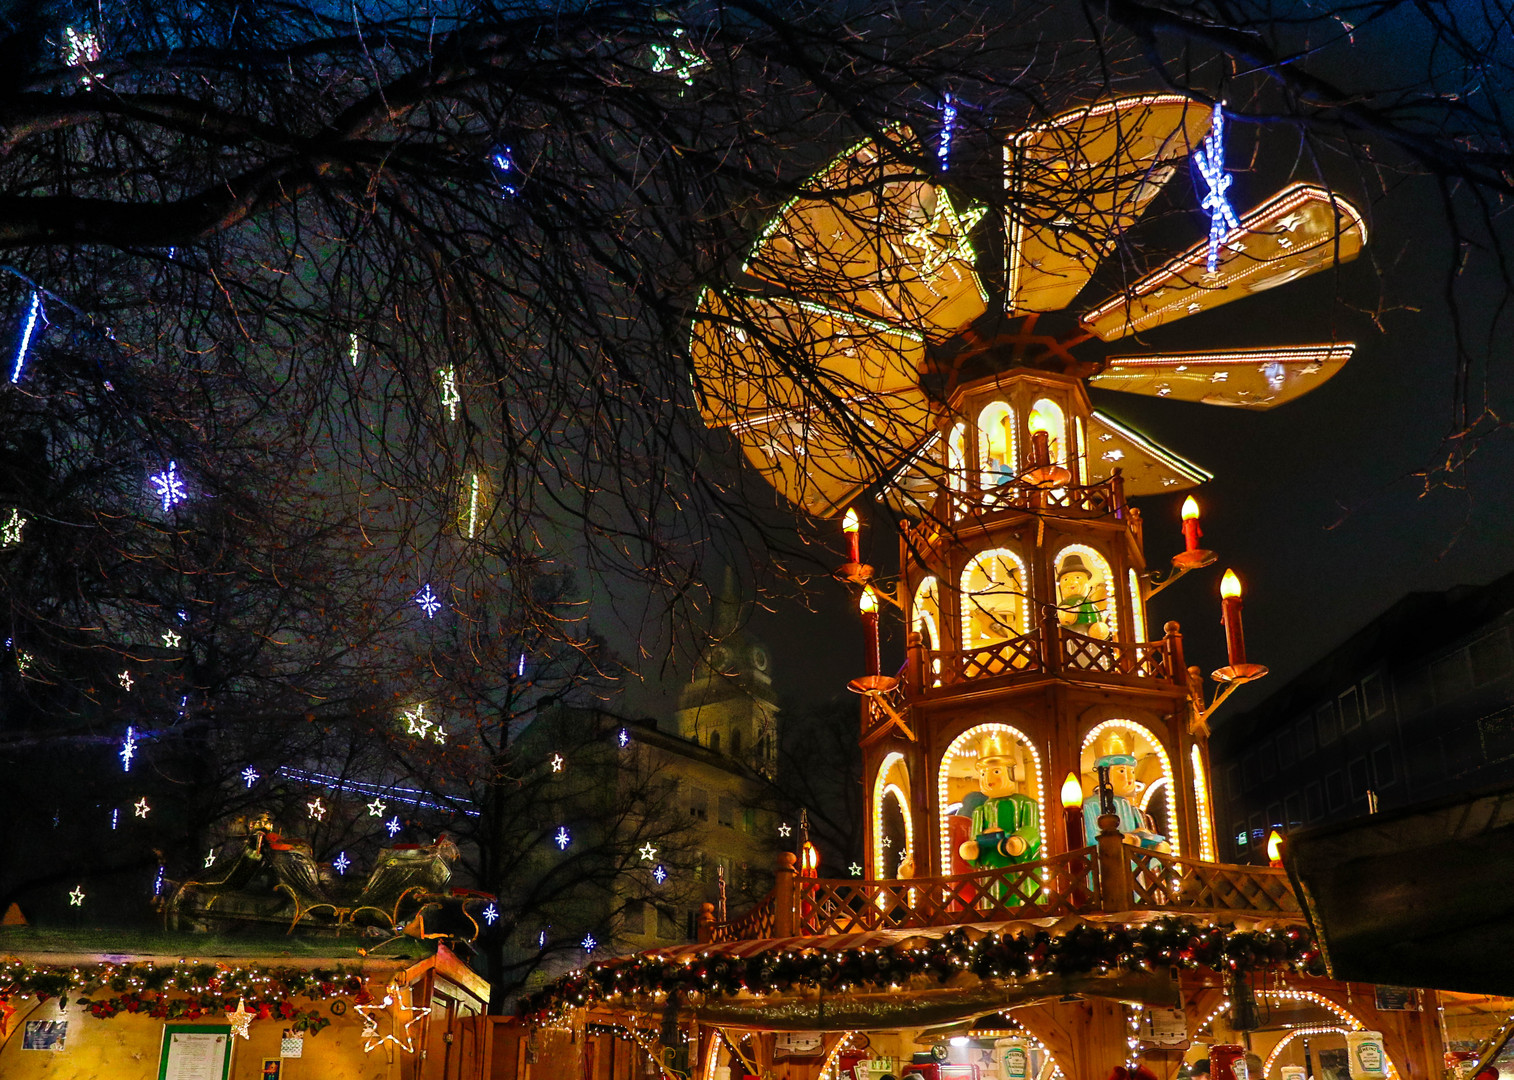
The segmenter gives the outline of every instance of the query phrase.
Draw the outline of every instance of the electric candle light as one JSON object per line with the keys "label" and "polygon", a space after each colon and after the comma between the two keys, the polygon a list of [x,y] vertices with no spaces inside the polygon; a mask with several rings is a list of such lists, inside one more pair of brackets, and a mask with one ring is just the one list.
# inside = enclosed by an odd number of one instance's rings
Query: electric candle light
{"label": "electric candle light", "polygon": [[1283,864],[1282,857],[1283,838],[1276,830],[1272,830],[1269,835],[1266,847],[1266,851],[1270,866],[1274,868],[1281,868]]}
{"label": "electric candle light", "polygon": [[1241,614],[1241,601],[1242,591],[1239,579],[1232,569],[1227,569],[1222,579],[1220,590],[1222,601],[1222,622],[1226,638],[1228,663],[1231,668],[1238,668],[1246,663],[1244,635]]}
{"label": "electric candle light", "polygon": [[848,561],[852,563],[860,563],[860,520],[854,509],[848,508],[843,520],[843,530],[847,536],[848,546]]}
{"label": "electric candle light", "polygon": [[1069,851],[1084,847],[1087,841],[1084,835],[1084,828],[1082,808],[1083,792],[1076,773],[1069,772],[1061,788],[1061,801],[1064,812],[1067,846]]}
{"label": "electric candle light", "polygon": [[867,667],[867,675],[876,676],[880,674],[881,663],[880,659],[878,601],[875,590],[869,585],[864,588],[859,601],[859,606],[864,624]]}
{"label": "electric candle light", "polygon": [[1182,529],[1185,541],[1185,551],[1192,552],[1199,550],[1199,540],[1202,534],[1199,524],[1199,507],[1197,501],[1192,496],[1188,496],[1183,503],[1181,514],[1182,518]]}

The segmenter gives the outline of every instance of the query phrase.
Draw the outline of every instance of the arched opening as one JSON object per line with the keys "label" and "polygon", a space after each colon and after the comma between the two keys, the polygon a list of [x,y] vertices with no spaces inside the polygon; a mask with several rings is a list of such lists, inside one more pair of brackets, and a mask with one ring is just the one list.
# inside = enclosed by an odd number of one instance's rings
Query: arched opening
{"label": "arched opening", "polygon": [[1050,399],[1042,398],[1034,403],[1027,418],[1027,427],[1032,439],[1032,445],[1026,449],[1026,468],[1033,466],[1034,439],[1037,432],[1045,432],[1048,438],[1049,464],[1068,467],[1067,452],[1067,428],[1065,415],[1060,405]]}
{"label": "arched opening", "polygon": [[1195,805],[1197,813],[1199,833],[1199,857],[1207,861],[1214,862],[1217,858],[1211,802],[1207,777],[1205,772],[1202,753],[1198,744],[1191,747],[1190,763],[1193,779]]}
{"label": "arched opening", "polygon": [[718,753],[721,749],[721,739],[719,731],[712,731],[709,737],[709,748]]}
{"label": "arched opening", "polygon": [[[885,757],[878,770],[873,787],[871,808],[873,859],[872,871],[875,878],[884,879],[913,876],[914,864],[914,825],[909,803],[909,778],[907,766],[902,753],[892,752]],[[901,867],[911,873],[901,872]]]}
{"label": "arched opening", "polygon": [[1083,485],[1087,485],[1091,483],[1088,459],[1088,447],[1086,429],[1084,419],[1080,416],[1075,418],[1075,427],[1077,438],[1076,458],[1078,463],[1078,467],[1074,482]]}
{"label": "arched opening", "polygon": [[1117,616],[1111,572],[1108,561],[1096,550],[1086,545],[1074,544],[1062,549],[1055,559],[1058,618],[1064,628],[1074,633],[1103,640],[1115,638],[1117,631]]}
{"label": "arched opening", "polygon": [[1169,849],[1174,854],[1180,854],[1180,812],[1172,793],[1176,790],[1175,776],[1168,753],[1153,733],[1141,724],[1125,719],[1112,719],[1094,726],[1084,738],[1080,759],[1080,779],[1085,797],[1083,802],[1085,835],[1091,838],[1098,834],[1098,766],[1102,763],[1109,765],[1117,815],[1121,820],[1121,831],[1138,839],[1141,847],[1156,850]]}
{"label": "arched opening", "polygon": [[[958,735],[943,754],[937,775],[937,803],[941,843],[939,855],[942,875],[972,872],[976,867],[967,863],[960,853],[961,844],[970,838],[971,823],[969,814],[963,813],[974,794],[981,794],[983,776],[979,766],[988,753],[1005,758],[1017,792],[1032,802],[1038,830],[1045,821],[1044,790],[1041,760],[1033,744],[1017,729],[1004,723],[989,723],[976,726]],[[1039,839],[1035,856],[1039,853]]]}
{"label": "arched opening", "polygon": [[959,422],[952,428],[947,440],[946,451],[947,482],[951,492],[960,495],[966,492],[968,469],[965,444],[966,432],[966,423]]}
{"label": "arched opening", "polygon": [[730,751],[732,756],[740,757],[743,747],[742,733],[738,730],[733,730],[730,739]]}
{"label": "arched opening", "polygon": [[939,656],[933,655],[944,649],[941,633],[941,620],[939,586],[935,576],[929,576],[922,580],[916,588],[912,605],[912,629],[921,636],[921,647],[927,651],[928,680],[932,686],[940,686],[941,661]]}
{"label": "arched opening", "polygon": [[1132,640],[1139,642],[1147,640],[1147,631],[1143,599],[1138,575],[1134,568],[1128,570],[1128,583],[1131,608]]}
{"label": "arched opening", "polygon": [[1003,402],[992,402],[981,411],[978,418],[980,485],[984,491],[991,491],[1014,480],[1017,474],[1014,425],[1015,421],[1014,413],[1008,404]]}
{"label": "arched opening", "polygon": [[[1257,1055],[1263,1059],[1262,1076],[1272,1080],[1278,1080],[1284,1065],[1304,1065],[1304,1040],[1308,1042],[1315,1075],[1345,1075],[1348,1070],[1346,1033],[1368,1030],[1366,1025],[1343,1005],[1316,991],[1288,989],[1275,990],[1257,989],[1256,994],[1262,1021],[1261,1028],[1250,1031],[1248,1041]],[[1227,998],[1202,1021],[1194,1034],[1203,1035],[1206,1031],[1205,1041],[1240,1041],[1238,1035],[1221,1019],[1229,1016],[1233,1003]],[[1387,1076],[1396,1078],[1402,1075],[1390,1057],[1384,1053]]]}
{"label": "arched opening", "polygon": [[972,559],[962,573],[960,588],[963,647],[969,649],[991,644],[1027,633],[1029,629],[1028,574],[1024,561],[1010,549],[999,548],[981,552]]}

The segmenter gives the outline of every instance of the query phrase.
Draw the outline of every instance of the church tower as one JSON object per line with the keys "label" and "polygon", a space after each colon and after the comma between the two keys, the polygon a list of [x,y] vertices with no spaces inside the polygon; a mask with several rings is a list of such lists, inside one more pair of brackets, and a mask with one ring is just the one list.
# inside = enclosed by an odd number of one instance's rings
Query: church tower
{"label": "church tower", "polygon": [[778,704],[772,685],[770,654],[764,646],[745,632],[735,573],[727,567],[717,604],[713,646],[699,661],[689,682],[680,693],[675,719],[677,735],[729,757],[771,778],[776,772]]}

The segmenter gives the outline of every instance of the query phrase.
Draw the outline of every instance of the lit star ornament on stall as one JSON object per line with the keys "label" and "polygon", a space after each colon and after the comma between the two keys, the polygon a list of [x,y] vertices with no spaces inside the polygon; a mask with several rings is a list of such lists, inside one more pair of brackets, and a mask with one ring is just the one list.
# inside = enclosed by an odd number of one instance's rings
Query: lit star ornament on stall
{"label": "lit star ornament on stall", "polygon": [[411,1053],[415,1050],[410,1028],[430,1013],[430,1007],[413,1007],[410,987],[392,983],[387,987],[381,1002],[353,1006],[362,1015],[364,1024],[362,1033],[365,1053],[387,1044],[396,1047],[403,1053]]}
{"label": "lit star ornament on stall", "polygon": [[[1076,372],[1099,389],[1256,410],[1275,408],[1322,385],[1353,355],[1351,343],[1269,345],[1257,348],[1132,353],[1084,361],[1071,351],[1089,338],[1116,343],[1356,259],[1368,239],[1363,216],[1347,198],[1310,182],[1293,182],[1244,213],[1227,209],[1232,191],[1223,169],[1224,113],[1178,94],[1126,96],[1071,110],[1013,134],[1004,147],[1002,180],[1007,213],[989,215],[919,169],[924,143],[901,126],[846,150],[816,175],[759,233],[733,284],[701,292],[689,343],[705,423],[730,430],[751,466],[789,501],[816,517],[839,516],[870,489],[902,516],[923,517],[940,481],[930,381],[952,377],[941,365],[987,335],[1024,365]],[[1200,179],[1210,187],[1206,236],[1121,291],[1094,303],[1080,295],[1189,155],[1207,142]],[[1211,478],[1208,472],[1099,409],[1080,443],[1092,448],[1083,484],[1104,483],[1120,467],[1126,497],[1181,491]],[[1077,306],[1076,326],[1057,337],[1036,325],[1042,315]]]}
{"label": "lit star ornament on stall", "polygon": [[250,1024],[256,1017],[256,1012],[248,1010],[243,999],[239,998],[236,1010],[227,1010],[225,1014],[231,1029],[232,1036],[250,1040]]}

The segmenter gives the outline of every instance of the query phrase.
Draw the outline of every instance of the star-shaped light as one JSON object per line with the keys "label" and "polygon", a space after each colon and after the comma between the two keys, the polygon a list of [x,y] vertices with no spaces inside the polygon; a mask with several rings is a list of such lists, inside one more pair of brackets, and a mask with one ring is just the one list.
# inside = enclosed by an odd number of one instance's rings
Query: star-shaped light
{"label": "star-shaped light", "polygon": [[307,803],[308,815],[309,817],[322,822],[327,812],[327,807],[325,806],[321,797],[317,796],[313,801]]}
{"label": "star-shaped light", "polygon": [[658,864],[654,869],[652,873],[655,882],[659,885],[663,884],[668,876],[668,872],[663,864]]}
{"label": "star-shaped light", "polygon": [[565,760],[561,754],[555,754],[551,760],[551,768],[554,773],[563,771]]}
{"label": "star-shaped light", "polygon": [[402,827],[400,820],[397,815],[384,824],[391,838],[395,836],[400,831]]}
{"label": "star-shaped light", "polygon": [[254,768],[248,765],[240,774],[248,789],[256,783],[260,778],[260,773]]}
{"label": "star-shaped light", "polygon": [[788,823],[784,822],[779,824],[778,831],[780,836],[786,838],[791,835],[792,829]]}
{"label": "star-shaped light", "polygon": [[617,731],[617,739],[618,745],[622,748],[628,747],[630,740],[630,734],[628,728],[622,727]]}
{"label": "star-shaped light", "polygon": [[450,365],[439,370],[440,394],[443,407],[447,409],[450,420],[456,420],[458,408],[462,404],[462,399],[457,384],[455,369]]}
{"label": "star-shaped light", "polygon": [[424,740],[433,723],[424,717],[424,701],[411,709],[402,710],[402,714],[406,722],[408,734],[417,735]]}
{"label": "star-shaped light", "polygon": [[9,517],[0,527],[0,547],[6,547],[21,543],[22,531],[28,520],[21,517],[18,510],[13,507]]}
{"label": "star-shaped light", "polygon": [[441,606],[441,601],[433,592],[428,582],[420,592],[415,595],[414,600],[421,608],[428,618],[433,618]]}
{"label": "star-shaped light", "polygon": [[405,1053],[411,1053],[414,1049],[410,1029],[416,1022],[429,1014],[432,1009],[412,1007],[410,988],[394,982],[387,987],[382,1001],[372,1004],[353,1006],[363,1016],[364,1024],[362,1034],[365,1052],[369,1052],[386,1043],[392,1043]]}
{"label": "star-shaped light", "polygon": [[231,1026],[231,1034],[234,1038],[238,1036],[250,1040],[250,1024],[256,1016],[256,1012],[247,1010],[243,999],[239,998],[237,1010],[226,1010],[225,1014],[228,1022]]}
{"label": "star-shaped light", "polygon": [[352,864],[343,850],[332,864],[339,875],[345,874],[345,870]]}
{"label": "star-shaped light", "polygon": [[656,855],[657,849],[648,842],[641,847],[639,852],[640,856],[643,861],[654,861]]}
{"label": "star-shaped light", "polygon": [[571,841],[571,837],[566,827],[560,826],[554,837],[554,841],[561,850],[565,850]]}
{"label": "star-shaped light", "polygon": [[133,682],[130,671],[128,670],[121,672],[118,676],[118,681],[124,690],[129,692],[132,688]]}
{"label": "star-shaped light", "polygon": [[861,877],[864,869],[858,864],[854,862],[850,865],[849,870],[852,877]]}
{"label": "star-shaped light", "polygon": [[590,953],[594,951],[598,944],[597,940],[590,934],[586,934],[581,944],[585,952]]}
{"label": "star-shaped light", "polygon": [[23,676],[25,676],[30,666],[34,661],[34,657],[28,651],[22,650],[17,652],[17,664],[18,672]]}
{"label": "star-shaped light", "polygon": [[142,796],[134,805],[134,812],[136,817],[144,819],[147,817],[151,809],[145,796]]}
{"label": "star-shaped light", "polygon": [[123,771],[129,771],[136,751],[136,741],[133,727],[129,725],[118,754],[123,763]]}
{"label": "star-shaped light", "polygon": [[176,649],[180,646],[182,639],[180,635],[170,630],[163,633],[162,636],[164,647],[170,649]]}
{"label": "star-shaped light", "polygon": [[211,867],[216,859],[217,849],[213,847],[209,851],[204,861],[203,867],[207,869]]}
{"label": "star-shaped light", "polygon": [[438,744],[445,744],[447,734],[441,724],[437,723],[431,734],[432,739]]}
{"label": "star-shaped light", "polygon": [[82,906],[85,897],[85,893],[81,885],[76,885],[74,889],[67,894],[69,898],[70,906]]}
{"label": "star-shaped light", "polygon": [[176,462],[170,461],[168,468],[162,472],[150,476],[150,481],[157,490],[157,495],[161,498],[164,511],[168,511],[173,505],[186,500],[187,494],[181,480],[176,471]]}
{"label": "star-shaped light", "polygon": [[382,818],[388,807],[380,798],[376,797],[370,803],[366,804],[369,815]]}
{"label": "star-shaped light", "polygon": [[492,926],[499,916],[499,911],[494,903],[490,902],[487,907],[483,910],[482,915],[488,925]]}

